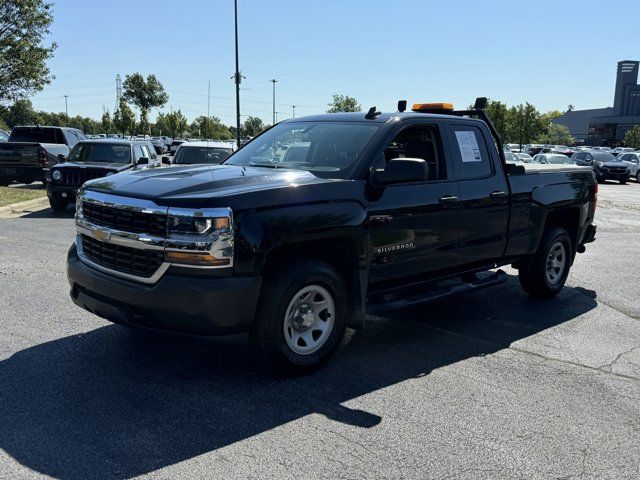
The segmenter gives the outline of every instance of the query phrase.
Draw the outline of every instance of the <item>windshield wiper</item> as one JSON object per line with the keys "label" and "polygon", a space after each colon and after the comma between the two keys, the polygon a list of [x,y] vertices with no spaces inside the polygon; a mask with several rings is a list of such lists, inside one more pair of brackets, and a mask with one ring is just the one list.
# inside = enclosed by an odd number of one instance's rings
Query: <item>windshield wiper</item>
{"label": "windshield wiper", "polygon": [[249,165],[250,166],[262,167],[273,168],[278,168],[278,163],[264,162],[250,162]]}

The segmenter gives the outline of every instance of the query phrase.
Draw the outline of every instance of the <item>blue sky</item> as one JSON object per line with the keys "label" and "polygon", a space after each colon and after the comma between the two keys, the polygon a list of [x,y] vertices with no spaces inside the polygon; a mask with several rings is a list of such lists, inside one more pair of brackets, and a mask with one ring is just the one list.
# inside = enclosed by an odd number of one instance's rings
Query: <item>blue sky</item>
{"label": "blue sky", "polygon": [[[374,0],[239,0],[240,65],[243,73],[242,114],[258,116],[271,124],[271,78],[277,78],[278,120],[290,117],[296,104],[296,116],[323,112],[333,92],[355,96],[364,109],[374,105],[383,110],[395,110],[397,100],[419,101],[450,101],[464,108],[480,95],[513,104],[529,101],[541,110],[564,109],[569,103],[580,109],[612,105],[616,63],[623,59],[640,59],[640,36],[637,24],[640,12],[640,2],[621,0],[607,2],[587,0],[486,1]],[[115,76],[136,72],[156,74],[171,97],[164,110],[181,109],[189,119],[207,112],[207,81],[212,81],[211,113],[231,125],[235,120],[233,73],[233,0],[102,0],[98,1],[56,0],[51,38],[59,45],[49,65],[57,80],[31,99],[37,109],[64,111],[64,94],[69,95],[69,113],[99,118],[104,108],[113,111],[115,103]]]}

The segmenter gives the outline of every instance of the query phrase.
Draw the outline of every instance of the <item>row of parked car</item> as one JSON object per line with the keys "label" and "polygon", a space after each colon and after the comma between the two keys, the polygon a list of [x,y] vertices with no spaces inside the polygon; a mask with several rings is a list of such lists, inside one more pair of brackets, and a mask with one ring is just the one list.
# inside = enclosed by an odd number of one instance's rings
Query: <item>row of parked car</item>
{"label": "row of parked car", "polygon": [[[77,129],[61,127],[31,126],[20,126],[13,129],[7,142],[0,143],[0,185],[8,185],[14,181],[27,184],[41,179],[46,186],[51,209],[61,211],[74,201],[79,187],[88,180],[105,177],[127,170],[141,170],[165,166],[191,164],[220,164],[236,150],[235,142],[197,141],[174,140],[168,145],[158,146],[159,140],[165,143],[165,139],[140,137],[128,138],[102,136],[89,138]],[[176,153],[173,158],[161,155],[168,152]]]}
{"label": "row of parked car", "polygon": [[631,178],[635,178],[640,184],[640,151],[627,147],[620,147],[613,149],[606,147],[569,147],[562,145],[525,145],[521,150],[517,145],[507,144],[505,148],[505,157],[507,161],[512,163],[563,164],[571,164],[581,166],[589,166],[593,168],[597,179],[601,184],[607,180],[616,180],[623,184]]}

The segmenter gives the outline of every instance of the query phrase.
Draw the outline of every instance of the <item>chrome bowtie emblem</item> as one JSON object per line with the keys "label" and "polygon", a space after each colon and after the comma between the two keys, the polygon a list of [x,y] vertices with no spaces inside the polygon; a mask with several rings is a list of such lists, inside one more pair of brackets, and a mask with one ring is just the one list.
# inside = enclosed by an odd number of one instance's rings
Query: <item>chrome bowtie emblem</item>
{"label": "chrome bowtie emblem", "polygon": [[98,228],[94,228],[93,230],[92,228],[92,234],[95,239],[102,241],[108,241],[111,237],[111,230],[107,229]]}

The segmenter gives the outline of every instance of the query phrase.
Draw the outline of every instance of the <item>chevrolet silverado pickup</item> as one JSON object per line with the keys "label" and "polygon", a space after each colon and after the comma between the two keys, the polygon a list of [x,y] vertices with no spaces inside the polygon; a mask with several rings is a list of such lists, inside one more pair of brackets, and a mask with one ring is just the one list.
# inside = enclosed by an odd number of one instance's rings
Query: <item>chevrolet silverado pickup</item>
{"label": "chevrolet silverado pickup", "polygon": [[220,165],[179,167],[124,173],[86,182],[76,197],[76,240],[68,252],[67,267],[71,298],[77,305],[112,322],[139,328],[193,335],[218,335],[249,331],[249,343],[262,364],[300,374],[325,362],[336,351],[346,328],[362,328],[366,313],[377,314],[499,284],[509,277],[498,267],[510,264],[518,270],[522,289],[534,298],[551,298],[562,289],[575,256],[595,237],[594,216],[598,189],[592,168],[569,165],[516,165],[505,162],[500,138],[482,110],[487,100],[480,98],[471,110],[457,111],[449,104],[415,104],[410,112],[402,100],[396,113],[367,112],[318,115],[283,121],[257,136]]}
{"label": "chevrolet silverado pickup", "polygon": [[46,189],[51,208],[55,211],[64,211],[69,203],[74,202],[77,190],[88,180],[105,177],[131,169],[147,169],[161,166],[152,143],[146,141],[112,140],[89,140],[78,142],[73,148],[64,162],[55,165],[46,172]]}
{"label": "chevrolet silverado pickup", "polygon": [[39,126],[17,126],[12,129],[8,142],[0,143],[0,186],[10,185],[14,180],[19,182],[28,184],[38,180],[45,181],[46,172],[50,167],[59,162],[68,155],[71,148],[80,140],[86,140],[84,133],[74,128]]}

